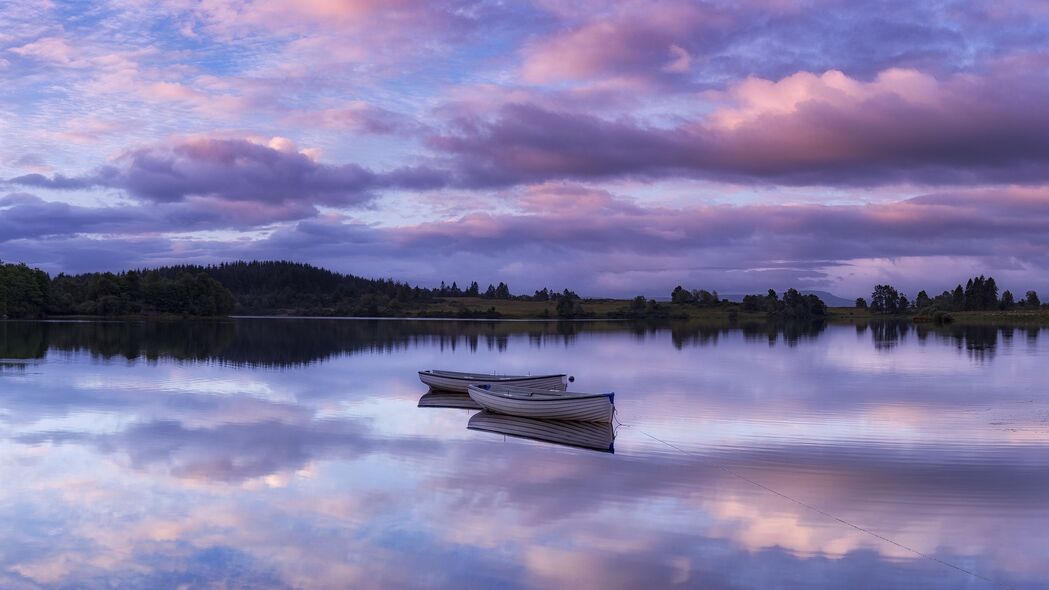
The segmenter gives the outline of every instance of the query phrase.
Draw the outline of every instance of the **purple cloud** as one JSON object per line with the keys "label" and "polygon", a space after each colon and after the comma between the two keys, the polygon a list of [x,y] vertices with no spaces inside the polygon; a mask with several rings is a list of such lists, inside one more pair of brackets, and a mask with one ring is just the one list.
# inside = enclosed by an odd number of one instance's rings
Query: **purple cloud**
{"label": "purple cloud", "polygon": [[182,201],[167,203],[119,205],[100,207],[79,206],[59,201],[45,201],[35,196],[24,193],[12,193],[0,199],[0,243],[21,239],[65,237],[87,234],[110,234],[122,236],[137,234],[160,234],[172,231],[222,230],[248,230],[282,221],[293,221],[316,216],[318,210],[310,203],[253,203],[230,201],[206,197],[190,197]]}
{"label": "purple cloud", "polygon": [[88,177],[84,178],[72,177],[68,177],[58,174],[48,177],[38,173],[32,173],[11,178],[6,181],[7,183],[24,186],[61,190],[76,190],[90,188],[99,184],[96,179]]}
{"label": "purple cloud", "polygon": [[776,82],[751,78],[712,98],[727,104],[706,117],[661,128],[628,119],[610,120],[583,113],[554,111],[526,104],[506,105],[494,120],[462,123],[455,132],[431,138],[431,148],[449,154],[465,185],[498,186],[558,179],[596,179],[622,177],[659,178],[692,177],[743,183],[776,183],[796,185],[872,185],[900,183],[967,184],[1007,182],[1041,182],[1049,180],[1049,114],[1035,106],[1049,100],[1049,89],[1014,79],[990,80],[957,77],[942,81],[912,70],[889,70],[867,83],[834,71],[819,76],[802,72]]}
{"label": "purple cloud", "polygon": [[379,185],[380,179],[375,173],[356,165],[330,166],[318,163],[305,154],[291,150],[283,150],[238,139],[190,139],[173,144],[135,149],[121,157],[119,167],[102,174],[104,185],[123,189],[139,198],[156,202],[173,202],[192,196],[216,196],[229,201],[255,201],[277,203],[295,199],[305,199],[328,204],[358,204],[371,198],[369,191]]}
{"label": "purple cloud", "polygon": [[188,138],[165,144],[136,148],[119,157],[112,165],[103,166],[91,175],[80,177],[25,175],[8,179],[9,184],[61,190],[72,190],[100,187],[121,189],[139,200],[159,204],[183,202],[193,198],[224,202],[220,206],[234,208],[238,202],[268,207],[318,205],[357,206],[374,199],[376,190],[393,188],[425,190],[442,187],[448,181],[442,172],[422,167],[408,166],[381,173],[353,164],[333,166],[318,162],[307,152],[301,152],[285,140],[274,140],[268,146],[241,139]]}

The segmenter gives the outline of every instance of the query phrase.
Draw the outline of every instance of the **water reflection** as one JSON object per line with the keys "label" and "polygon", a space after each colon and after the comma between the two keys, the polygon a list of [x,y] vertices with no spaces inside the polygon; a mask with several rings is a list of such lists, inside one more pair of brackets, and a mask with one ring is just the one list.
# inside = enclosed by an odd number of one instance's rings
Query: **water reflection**
{"label": "water reflection", "polygon": [[[580,334],[607,333],[632,334],[640,345],[648,340],[660,341],[668,332],[675,349],[714,346],[726,335],[741,335],[749,342],[782,343],[789,347],[818,338],[827,328],[826,322],[740,323],[674,322],[535,322],[387,320],[345,321],[283,318],[277,319],[203,320],[168,322],[0,322],[0,358],[7,361],[41,359],[50,352],[65,353],[87,352],[97,359],[208,361],[247,367],[295,367],[324,361],[344,355],[392,353],[418,346],[436,346],[439,350],[506,351],[512,338],[524,338],[531,347],[556,346],[569,347]],[[863,336],[869,329],[875,349],[890,350],[913,333],[920,342],[931,335],[952,341],[960,349],[979,359],[992,359],[999,335],[1008,342],[1018,330],[1032,347],[1036,344],[1040,329],[975,325],[935,325],[893,321],[856,322],[856,333]]]}
{"label": "water reflection", "polygon": [[470,417],[467,429],[493,433],[523,439],[612,453],[614,452],[614,432],[611,423],[579,422],[535,419],[489,413],[483,410]]}
{"label": "water reflection", "polygon": [[770,347],[780,342],[788,346],[794,346],[807,339],[816,338],[828,325],[823,321],[788,321],[771,323],[750,321],[750,322],[731,322],[724,324],[700,322],[681,322],[669,324],[674,345],[678,349],[694,346],[708,346],[717,344],[719,337],[730,334],[742,334],[749,342],[767,342]]}
{"label": "water reflection", "polygon": [[[136,322],[0,322],[0,359],[40,359],[50,352],[87,352],[100,359],[153,360],[167,358],[185,361],[212,361],[247,367],[296,367],[350,354],[390,353],[422,345],[453,350],[463,347],[472,352],[482,348],[504,352],[511,336],[524,337],[534,346],[552,345],[567,346],[582,331],[620,331],[626,325],[608,322],[532,322],[388,320],[347,321],[281,318],[275,319],[204,320]],[[641,326],[641,333],[651,330]]]}
{"label": "water reflection", "polygon": [[906,338],[910,330],[911,326],[910,322],[902,321],[877,321],[870,324],[873,342],[876,349],[881,350],[887,350],[896,347],[902,340]]}
{"label": "water reflection", "polygon": [[480,405],[473,401],[467,393],[440,391],[431,390],[421,396],[418,403],[419,408],[448,408],[469,409],[478,410],[482,409]]}
{"label": "water reflection", "polygon": [[908,339],[911,333],[918,343],[925,343],[931,336],[941,342],[952,344],[958,351],[963,351],[971,358],[980,362],[993,360],[1000,344],[1010,348],[1014,345],[1014,338],[1018,332],[1025,339],[1028,347],[1036,348],[1041,328],[1035,326],[959,325],[955,324],[937,325],[922,323],[913,325],[908,322],[888,320],[855,323],[856,335],[863,336],[870,330],[873,346],[878,350],[890,350]]}
{"label": "water reflection", "polygon": [[[177,324],[0,324],[0,356],[22,369],[0,370],[0,588],[258,587],[265,588],[419,587],[985,588],[1040,588],[1049,575],[1044,555],[1049,533],[1049,398],[1042,378],[1049,348],[1036,329],[822,325],[810,331],[770,327],[558,323],[248,321]],[[431,366],[510,372],[569,364],[581,389],[615,389],[623,425],[619,430],[587,433],[463,410],[465,400],[419,391],[415,370]],[[972,571],[976,578],[915,554],[904,547]]]}

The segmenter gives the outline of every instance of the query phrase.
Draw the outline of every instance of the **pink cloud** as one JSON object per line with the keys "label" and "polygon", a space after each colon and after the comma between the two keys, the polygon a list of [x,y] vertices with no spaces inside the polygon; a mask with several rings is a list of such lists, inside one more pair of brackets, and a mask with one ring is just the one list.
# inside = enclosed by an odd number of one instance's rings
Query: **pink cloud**
{"label": "pink cloud", "polygon": [[410,131],[420,128],[418,124],[405,116],[373,105],[363,101],[353,101],[341,107],[299,112],[287,117],[289,123],[333,130],[346,130],[379,135],[386,135]]}
{"label": "pink cloud", "polygon": [[422,0],[253,0],[212,0],[187,8],[178,0],[168,0],[168,9],[175,14],[188,14],[193,23],[192,30],[200,30],[220,39],[241,39],[263,34],[289,40],[277,61],[266,66],[272,70],[298,71],[317,67],[322,64],[402,61],[406,56],[419,54],[425,46],[431,52],[473,25],[471,14],[479,10],[479,3],[473,0],[464,0],[447,3]]}
{"label": "pink cloud", "polygon": [[591,13],[578,24],[535,40],[524,47],[522,72],[526,80],[536,83],[546,83],[605,77],[657,77],[660,73],[685,74],[691,69],[692,57],[688,48],[704,44],[730,22],[730,17],[724,12],[702,2],[661,2],[657,9],[646,2],[624,2],[611,9],[592,6],[598,17]]}
{"label": "pink cloud", "polygon": [[709,118],[714,126],[732,129],[754,122],[763,117],[777,117],[794,115],[811,103],[828,105],[839,109],[852,110],[867,102],[888,99],[897,99],[907,104],[939,107],[944,88],[936,78],[914,70],[904,69],[890,69],[879,73],[870,83],[851,78],[840,71],[832,70],[819,75],[808,72],[800,72],[777,81],[773,81],[752,77],[733,85],[725,92],[710,92],[706,95],[729,104],[715,111]]}
{"label": "pink cloud", "polygon": [[61,37],[44,37],[31,42],[8,50],[23,57],[30,58],[65,66],[78,65],[87,65],[79,59],[80,52],[69,44]]}

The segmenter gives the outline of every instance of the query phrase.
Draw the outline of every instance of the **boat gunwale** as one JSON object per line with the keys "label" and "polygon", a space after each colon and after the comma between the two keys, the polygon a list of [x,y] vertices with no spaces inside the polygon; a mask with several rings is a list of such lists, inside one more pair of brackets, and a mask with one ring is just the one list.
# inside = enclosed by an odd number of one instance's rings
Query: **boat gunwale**
{"label": "boat gunwale", "polygon": [[565,373],[557,374],[550,374],[531,376],[499,375],[489,375],[429,370],[418,371],[418,375],[426,375],[439,377],[449,379],[465,381],[483,381],[487,382],[514,381],[521,381],[547,379],[558,377],[566,377]]}
{"label": "boat gunwale", "polygon": [[[565,401],[591,399],[603,397],[609,398],[611,404],[614,399],[615,392],[601,393],[584,393],[562,392],[555,390],[548,390],[536,389],[526,397],[523,395],[519,396],[515,395],[502,395],[488,388],[478,385],[470,385],[468,389],[475,389],[488,394],[502,398],[515,399],[522,399],[528,401]],[[534,393],[538,393],[541,397],[530,397]]]}

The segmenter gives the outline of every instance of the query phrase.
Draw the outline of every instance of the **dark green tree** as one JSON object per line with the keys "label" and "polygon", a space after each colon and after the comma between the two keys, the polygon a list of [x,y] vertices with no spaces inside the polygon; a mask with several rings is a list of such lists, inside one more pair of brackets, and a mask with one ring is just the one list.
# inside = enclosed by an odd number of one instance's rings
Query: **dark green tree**
{"label": "dark green tree", "polygon": [[1025,306],[1035,308],[1040,307],[1041,303],[1037,293],[1033,289],[1026,292],[1025,302]]}
{"label": "dark green tree", "polygon": [[16,318],[37,317],[45,314],[49,300],[50,280],[47,274],[38,269],[31,268],[24,264],[0,264],[0,317],[11,317]]}
{"label": "dark green tree", "polygon": [[684,304],[691,303],[695,300],[693,294],[679,285],[671,292],[671,302],[677,304]]}
{"label": "dark green tree", "polygon": [[1015,303],[1013,294],[1009,290],[1005,290],[1002,294],[999,306],[1001,310],[1009,310],[1013,308]]}
{"label": "dark green tree", "polygon": [[923,309],[927,307],[933,303],[933,301],[928,295],[925,290],[921,290],[917,295],[914,302],[914,307],[919,310]]}
{"label": "dark green tree", "polygon": [[965,293],[961,285],[959,284],[952,293],[951,298],[951,308],[955,311],[961,311],[965,309]]}
{"label": "dark green tree", "polygon": [[870,306],[870,310],[874,313],[883,314],[896,314],[901,312],[901,297],[898,291],[890,285],[876,285],[872,293]]}
{"label": "dark green tree", "polygon": [[556,310],[558,317],[568,319],[582,316],[584,313],[583,309],[577,297],[566,289],[564,294],[557,300]]}
{"label": "dark green tree", "polygon": [[710,307],[716,305],[718,301],[716,292],[712,293],[704,289],[701,289],[693,291],[692,296],[693,301],[700,307]]}

